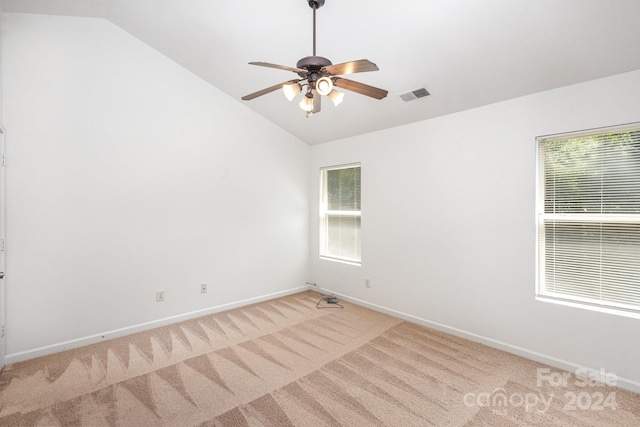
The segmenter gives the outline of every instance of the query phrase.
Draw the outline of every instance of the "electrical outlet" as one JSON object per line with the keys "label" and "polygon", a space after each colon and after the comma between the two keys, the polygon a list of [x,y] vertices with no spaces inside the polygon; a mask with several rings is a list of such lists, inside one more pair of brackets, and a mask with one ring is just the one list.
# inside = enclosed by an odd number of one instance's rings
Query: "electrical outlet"
{"label": "electrical outlet", "polygon": [[207,293],[207,284],[202,284],[201,283],[200,288],[201,293]]}
{"label": "electrical outlet", "polygon": [[163,290],[160,290],[156,291],[156,301],[159,302],[163,302],[165,299],[165,291]]}
{"label": "electrical outlet", "polygon": [[365,286],[366,288],[370,288],[371,286],[371,280],[368,278],[366,278],[365,281]]}

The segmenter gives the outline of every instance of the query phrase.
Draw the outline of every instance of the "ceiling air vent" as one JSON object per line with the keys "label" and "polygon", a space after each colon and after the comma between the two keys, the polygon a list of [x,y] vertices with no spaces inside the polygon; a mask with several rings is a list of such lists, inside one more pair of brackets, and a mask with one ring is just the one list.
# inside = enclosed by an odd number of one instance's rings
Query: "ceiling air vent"
{"label": "ceiling air vent", "polygon": [[401,98],[406,102],[425,97],[430,95],[426,88],[420,88],[415,90],[401,94],[400,95]]}

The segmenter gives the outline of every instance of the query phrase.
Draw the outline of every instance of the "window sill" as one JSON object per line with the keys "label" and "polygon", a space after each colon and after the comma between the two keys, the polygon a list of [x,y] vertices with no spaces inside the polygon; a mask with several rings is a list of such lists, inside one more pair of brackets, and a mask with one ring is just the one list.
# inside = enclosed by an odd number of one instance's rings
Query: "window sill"
{"label": "window sill", "polygon": [[601,313],[637,319],[640,319],[640,312],[622,309],[617,309],[609,307],[604,307],[586,303],[582,303],[578,301],[573,301],[551,297],[544,295],[536,295],[536,300],[539,301],[561,305],[580,309],[584,309]]}
{"label": "window sill", "polygon": [[353,261],[344,259],[328,257],[326,256],[320,256],[319,258],[322,260],[330,261],[359,267],[361,266],[361,262]]}

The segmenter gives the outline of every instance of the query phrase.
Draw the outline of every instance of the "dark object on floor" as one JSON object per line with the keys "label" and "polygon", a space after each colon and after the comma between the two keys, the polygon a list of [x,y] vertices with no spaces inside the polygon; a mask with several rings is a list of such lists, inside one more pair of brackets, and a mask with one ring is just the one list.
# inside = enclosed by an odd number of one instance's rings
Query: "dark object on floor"
{"label": "dark object on floor", "polygon": [[[344,308],[343,306],[338,303],[338,298],[334,295],[332,294],[326,297],[322,297],[318,302],[316,306],[316,308],[320,309],[331,308]],[[329,306],[320,306],[320,302],[324,301],[331,305]]]}

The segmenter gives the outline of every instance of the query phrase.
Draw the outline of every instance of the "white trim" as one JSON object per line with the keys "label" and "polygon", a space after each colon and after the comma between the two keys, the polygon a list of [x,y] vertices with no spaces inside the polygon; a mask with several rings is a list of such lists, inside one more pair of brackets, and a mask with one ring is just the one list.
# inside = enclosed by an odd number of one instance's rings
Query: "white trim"
{"label": "white trim", "polygon": [[615,223],[630,223],[635,224],[640,221],[640,215],[636,214],[578,214],[574,213],[570,214],[556,214],[539,212],[538,214],[539,222],[549,221],[564,222],[592,222],[612,224]]}
{"label": "white trim", "polygon": [[11,354],[5,355],[5,362],[7,365],[68,350],[101,342],[152,329],[211,314],[244,306],[268,300],[301,292],[307,290],[308,286],[303,286],[295,288],[229,303],[164,318],[118,329],[92,335]]}
{"label": "white trim", "polygon": [[624,305],[609,302],[605,305],[600,304],[599,300],[591,300],[584,298],[574,296],[570,296],[566,298],[561,294],[556,294],[549,292],[542,294],[536,294],[536,300],[548,303],[552,303],[581,309],[585,309],[607,314],[640,319],[640,312],[634,307],[628,307]]}
{"label": "white trim", "polygon": [[357,217],[361,217],[361,211],[351,211],[329,210],[325,210],[324,213],[325,214],[329,216],[345,216],[352,217],[350,216]]}
{"label": "white trim", "polygon": [[5,170],[6,162],[6,131],[3,123],[0,122],[0,154],[1,158],[0,171],[0,260],[0,271],[4,273],[4,277],[0,281],[0,370],[2,370],[6,364],[6,355],[4,354],[6,350],[6,258],[6,174]]}
{"label": "white trim", "polygon": [[[416,316],[371,303],[323,288],[323,291],[333,294],[347,301],[387,314],[443,332],[479,343],[519,356],[563,370],[570,372],[576,372],[578,369],[585,373],[591,378],[599,378],[601,374],[601,370],[582,366],[576,363],[554,357],[483,336]],[[616,386],[625,390],[640,394],[640,382],[625,378],[617,377]],[[309,286],[310,289],[316,289],[315,287]]]}
{"label": "white trim", "polygon": [[354,266],[361,266],[361,261],[344,258],[333,257],[324,255],[320,255],[319,258],[322,260],[337,262]]}
{"label": "white trim", "polygon": [[545,142],[548,140],[554,140],[560,138],[565,138],[567,139],[595,135],[604,132],[625,132],[623,131],[637,128],[640,122],[632,122],[624,124],[604,126],[575,131],[555,133],[555,134],[540,135],[536,137],[536,143],[541,142],[539,141]]}
{"label": "white trim", "polygon": [[359,162],[348,163],[337,165],[323,167],[319,167],[322,172],[323,170],[328,171],[335,170],[346,169],[354,167],[361,167],[361,162],[357,161]]}

